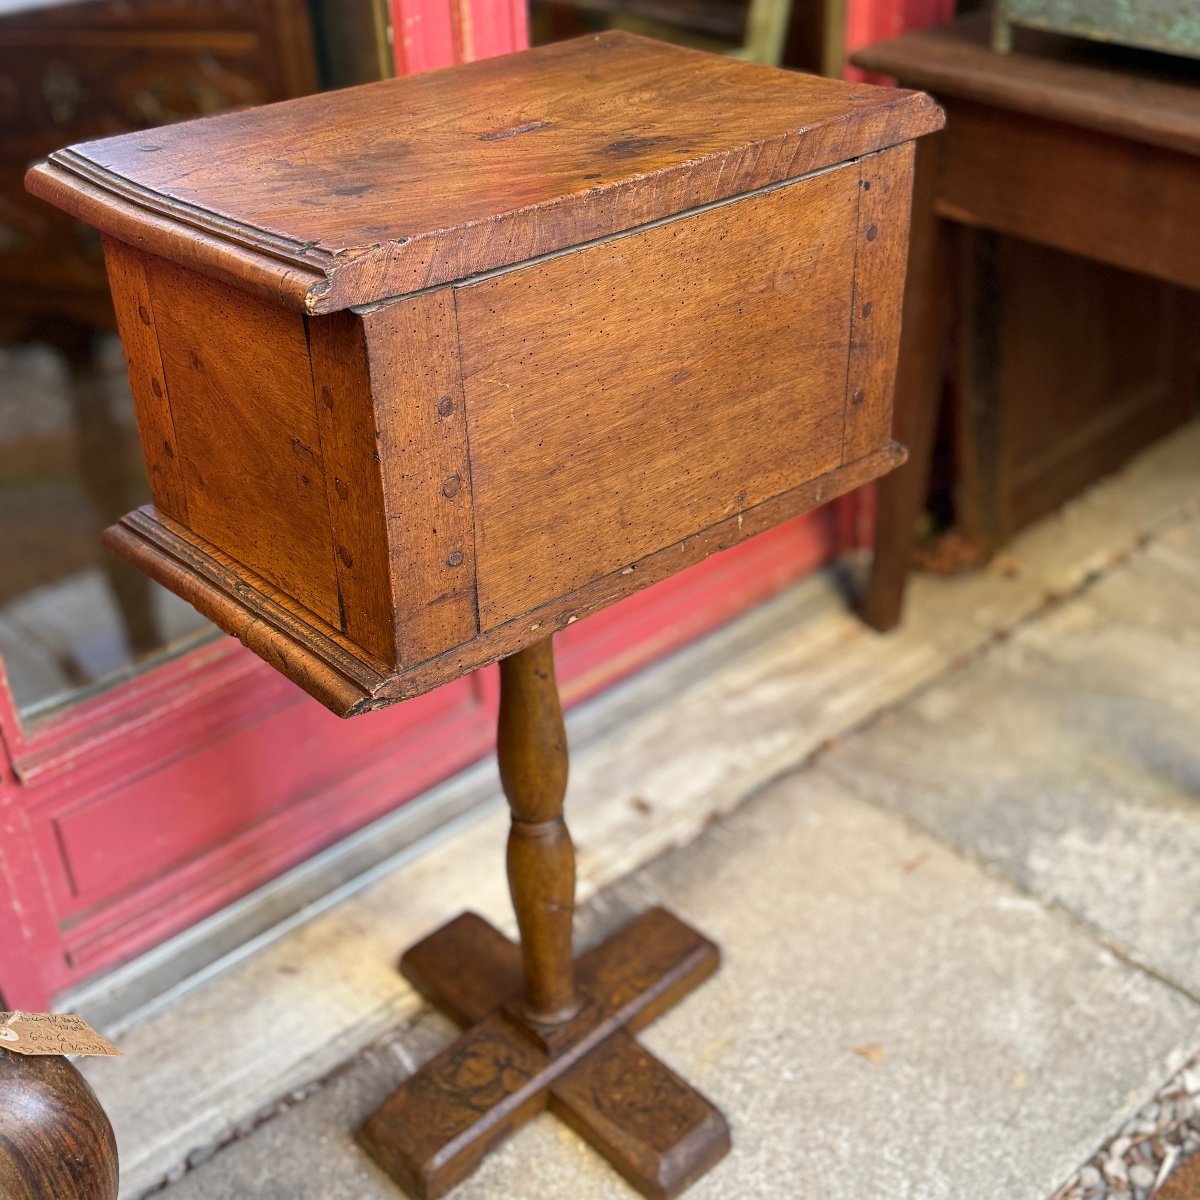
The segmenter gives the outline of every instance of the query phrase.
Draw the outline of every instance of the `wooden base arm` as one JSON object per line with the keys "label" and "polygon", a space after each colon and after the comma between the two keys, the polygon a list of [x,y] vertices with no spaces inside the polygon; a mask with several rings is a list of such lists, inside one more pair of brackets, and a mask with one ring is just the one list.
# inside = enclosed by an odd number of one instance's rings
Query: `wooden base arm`
{"label": "wooden base arm", "polygon": [[411,1077],[364,1126],[359,1139],[389,1174],[419,1200],[443,1196],[477,1167],[486,1153],[547,1107],[596,1147],[635,1188],[656,1200],[677,1196],[725,1155],[730,1145],[729,1130],[718,1109],[636,1042],[634,1035],[711,975],[720,961],[714,944],[662,909],[652,909],[576,961],[576,981],[584,1002],[579,1016],[548,1032],[523,1020],[514,1002],[522,988],[520,948],[477,915],[464,914],[411,949],[402,960],[402,971],[425,996],[470,1030]]}

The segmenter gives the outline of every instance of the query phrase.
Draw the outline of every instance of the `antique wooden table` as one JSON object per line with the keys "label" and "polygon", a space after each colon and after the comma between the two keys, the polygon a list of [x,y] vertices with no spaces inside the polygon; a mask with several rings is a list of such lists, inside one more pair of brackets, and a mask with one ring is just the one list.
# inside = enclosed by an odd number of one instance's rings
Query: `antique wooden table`
{"label": "antique wooden table", "polygon": [[553,671],[552,633],[594,610],[887,471],[904,457],[889,431],[915,137],[940,126],[940,111],[923,95],[807,78],[612,33],[416,77],[77,146],[32,169],[28,187],[102,230],[155,503],[112,528],[107,544],[197,607],[338,714],[352,716],[412,696],[501,658],[500,773],[514,815],[507,862],[521,946],[468,913],[406,953],[404,974],[470,1030],[408,1080],[361,1131],[370,1153],[415,1195],[440,1196],[474,1168],[489,1148],[549,1104],[648,1196],[674,1196],[727,1151],[729,1132],[718,1110],[638,1045],[633,1035],[717,968],[716,946],[669,914],[655,909],[573,963],[574,854],[562,815],[568,760]]}
{"label": "antique wooden table", "polygon": [[[876,629],[891,629],[900,619],[916,521],[926,497],[949,327],[956,316],[966,367],[955,382],[961,471],[970,473],[969,535],[985,553],[1004,541],[1023,518],[1014,496],[1019,468],[998,411],[997,394],[1007,389],[993,286],[957,287],[973,269],[962,252],[965,229],[974,248],[991,232],[1194,291],[1200,287],[1200,83],[1195,62],[1019,29],[1012,54],[998,56],[989,49],[987,14],[977,14],[946,26],[908,34],[855,54],[857,65],[934,93],[947,110],[946,131],[922,142],[918,151],[910,260],[896,397],[897,434],[909,450],[908,465],[881,483],[874,566],[862,614]],[[1023,508],[1048,509],[1196,411],[1196,365],[1170,347],[1169,381],[1157,388],[1145,386],[1095,396],[1090,430],[1079,425],[1048,451],[1036,498]],[[1045,362],[1027,405],[1062,406]],[[1185,328],[1176,341],[1195,343]]]}

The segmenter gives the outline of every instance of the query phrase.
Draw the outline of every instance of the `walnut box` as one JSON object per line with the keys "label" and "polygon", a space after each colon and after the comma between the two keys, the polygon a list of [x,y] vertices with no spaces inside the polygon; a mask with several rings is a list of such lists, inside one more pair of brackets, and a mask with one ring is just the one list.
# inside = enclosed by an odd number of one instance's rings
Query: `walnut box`
{"label": "walnut box", "polygon": [[154,501],[110,530],[107,543],[339,713],[349,715],[414,695],[529,644],[593,610],[885,472],[903,458],[889,434],[915,138],[940,126],[941,113],[925,95],[791,74],[613,32],[432,73],[78,145],[31,169],[28,188],[102,230]]}

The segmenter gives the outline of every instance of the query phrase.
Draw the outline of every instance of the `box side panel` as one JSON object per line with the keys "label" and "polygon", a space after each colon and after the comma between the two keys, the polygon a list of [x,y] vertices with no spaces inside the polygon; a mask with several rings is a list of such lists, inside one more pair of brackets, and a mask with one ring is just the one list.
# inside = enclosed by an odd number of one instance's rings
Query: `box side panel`
{"label": "box side panel", "polygon": [[471,476],[453,295],[448,288],[398,300],[364,315],[382,466],[398,652],[403,666],[422,662],[470,639],[478,632],[475,584],[475,547]]}
{"label": "box side panel", "polygon": [[153,304],[144,267],[144,255],[122,242],[105,236],[104,245],[107,270],[121,338],[151,492],[158,509],[183,524],[187,524],[188,512],[180,459],[177,454],[175,429],[167,396],[154,319]]}
{"label": "box side panel", "polygon": [[859,170],[852,165],[456,288],[473,477],[480,622],[488,630],[836,468],[842,461],[850,312],[857,231]]}
{"label": "box side panel", "polygon": [[336,628],[341,628],[333,547],[304,318],[160,259],[148,257],[144,261],[186,498],[188,527],[222,551],[270,581]]}
{"label": "box side panel", "polygon": [[341,629],[357,644],[390,666],[398,665],[395,629],[395,598],[389,558],[381,457],[378,440],[363,318],[347,310],[336,314],[306,319],[328,507],[333,537]]}
{"label": "box side panel", "polygon": [[880,448],[890,437],[895,377],[899,348],[910,225],[914,146],[913,142],[863,159],[860,163],[860,192],[851,343],[847,380],[844,461],[854,461]]}

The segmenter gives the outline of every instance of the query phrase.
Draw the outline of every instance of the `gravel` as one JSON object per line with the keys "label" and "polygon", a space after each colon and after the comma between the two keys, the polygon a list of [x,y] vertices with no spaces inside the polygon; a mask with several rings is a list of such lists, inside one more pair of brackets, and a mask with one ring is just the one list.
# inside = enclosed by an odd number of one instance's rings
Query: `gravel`
{"label": "gravel", "polygon": [[1119,1128],[1107,1144],[1056,1193],[1051,1200],[1150,1200],[1158,1194],[1171,1174],[1200,1149],[1200,1054],[1169,1081],[1155,1098]]}

